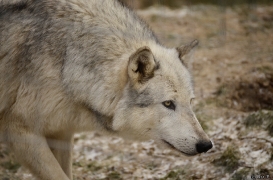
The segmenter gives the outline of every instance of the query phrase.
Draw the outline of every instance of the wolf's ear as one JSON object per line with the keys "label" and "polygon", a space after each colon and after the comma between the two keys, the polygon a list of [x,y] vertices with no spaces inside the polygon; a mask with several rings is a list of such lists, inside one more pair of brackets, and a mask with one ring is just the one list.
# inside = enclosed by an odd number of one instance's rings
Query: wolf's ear
{"label": "wolf's ear", "polygon": [[152,53],[150,49],[151,48],[144,46],[146,47],[139,48],[136,52],[131,55],[129,59],[128,72],[129,78],[135,83],[143,83],[153,77],[156,64]]}
{"label": "wolf's ear", "polygon": [[179,54],[179,57],[182,63],[187,67],[189,64],[189,58],[185,58],[186,55],[190,53],[188,52],[192,52],[190,51],[197,46],[199,42],[197,41],[199,40],[193,40],[192,42],[186,45],[176,48]]}

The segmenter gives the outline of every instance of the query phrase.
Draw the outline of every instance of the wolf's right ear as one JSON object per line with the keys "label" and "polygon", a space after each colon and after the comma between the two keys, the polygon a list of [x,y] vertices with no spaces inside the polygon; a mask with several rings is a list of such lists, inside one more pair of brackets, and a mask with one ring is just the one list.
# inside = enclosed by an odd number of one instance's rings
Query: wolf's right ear
{"label": "wolf's right ear", "polygon": [[186,54],[187,56],[191,51],[193,49],[199,44],[198,40],[193,40],[192,42],[186,45],[176,48],[178,52],[179,56],[180,59],[183,64],[187,67],[189,66],[189,58],[186,58]]}
{"label": "wolf's right ear", "polygon": [[152,53],[149,47],[145,46],[146,47],[139,48],[136,52],[131,55],[129,59],[128,72],[129,78],[135,83],[143,83],[145,82],[154,76],[154,73],[156,65],[153,54]]}

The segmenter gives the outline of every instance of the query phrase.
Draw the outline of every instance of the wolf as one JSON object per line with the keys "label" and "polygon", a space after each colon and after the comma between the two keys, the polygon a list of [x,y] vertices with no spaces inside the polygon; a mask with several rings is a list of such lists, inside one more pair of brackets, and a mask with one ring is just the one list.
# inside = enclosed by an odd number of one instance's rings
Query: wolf
{"label": "wolf", "polygon": [[3,1],[0,8],[0,125],[1,141],[7,143],[19,161],[27,167],[38,179],[47,180],[71,180],[73,137],[74,133],[91,130],[103,131],[111,135],[118,135],[125,138],[144,140],[152,139],[161,146],[174,149],[185,155],[190,156],[205,152],[212,148],[212,143],[200,125],[191,107],[191,102],[194,98],[192,79],[188,67],[189,61],[185,57],[199,43],[195,41],[177,48],[167,48],[160,43],[148,25],[135,14],[133,10],[116,0],[18,0],[9,2]]}

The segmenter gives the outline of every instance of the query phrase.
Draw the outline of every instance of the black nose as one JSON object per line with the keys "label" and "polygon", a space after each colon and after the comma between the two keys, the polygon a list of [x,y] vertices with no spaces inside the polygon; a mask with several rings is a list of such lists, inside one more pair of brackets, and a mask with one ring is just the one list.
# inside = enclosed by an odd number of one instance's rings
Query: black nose
{"label": "black nose", "polygon": [[199,141],[196,145],[196,149],[198,153],[201,153],[206,152],[213,147],[212,142],[210,141]]}

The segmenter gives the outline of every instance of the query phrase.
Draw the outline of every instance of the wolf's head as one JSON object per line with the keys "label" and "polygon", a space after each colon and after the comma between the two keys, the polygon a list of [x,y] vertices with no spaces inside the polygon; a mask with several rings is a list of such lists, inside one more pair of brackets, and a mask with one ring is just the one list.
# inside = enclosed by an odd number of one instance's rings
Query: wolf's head
{"label": "wolf's head", "polygon": [[207,151],[212,148],[212,144],[208,137],[200,125],[191,107],[191,102],[194,97],[190,73],[187,69],[187,62],[183,59],[193,47],[197,45],[197,41],[194,41],[188,45],[175,49],[168,49],[155,45],[147,46],[140,48],[134,53],[130,57],[128,65],[128,74],[129,80],[124,91],[123,96],[117,106],[113,121],[113,129],[125,137],[143,139],[154,139],[157,143],[165,145],[175,149],[187,155],[193,155]]}

